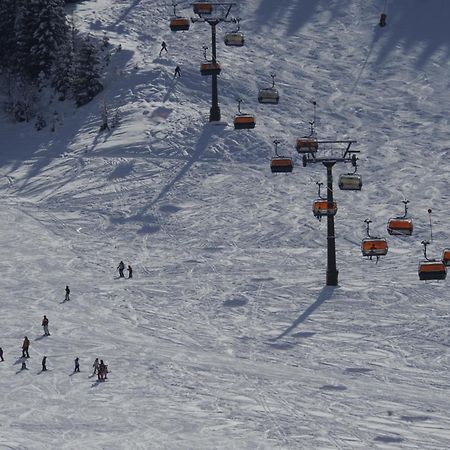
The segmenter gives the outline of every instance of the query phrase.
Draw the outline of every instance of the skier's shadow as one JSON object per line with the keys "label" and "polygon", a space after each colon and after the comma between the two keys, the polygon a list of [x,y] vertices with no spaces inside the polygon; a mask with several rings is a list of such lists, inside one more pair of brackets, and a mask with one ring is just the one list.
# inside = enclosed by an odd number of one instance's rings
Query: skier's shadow
{"label": "skier's shadow", "polygon": [[36,340],[34,341],[39,341],[49,336],[43,335],[34,339]]}

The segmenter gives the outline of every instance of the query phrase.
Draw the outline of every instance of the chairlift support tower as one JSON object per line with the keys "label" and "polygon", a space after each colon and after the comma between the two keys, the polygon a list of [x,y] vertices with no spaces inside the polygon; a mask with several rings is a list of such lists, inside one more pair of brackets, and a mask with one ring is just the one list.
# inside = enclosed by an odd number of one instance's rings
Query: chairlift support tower
{"label": "chairlift support tower", "polygon": [[[236,19],[228,18],[232,8],[237,3],[225,2],[205,2],[205,5],[211,5],[211,11],[201,12],[195,6],[201,4],[197,2],[192,4],[194,11],[199,17],[191,18],[192,23],[200,22],[207,23],[211,26],[211,40],[212,62],[217,64],[216,33],[216,27],[219,23],[226,22],[236,22]],[[221,121],[221,114],[218,99],[218,84],[217,73],[212,73],[212,101],[210,111],[209,122]],[[221,14],[216,15],[216,12]]]}
{"label": "chairlift support tower", "polygon": [[[318,140],[317,143],[319,150],[323,144],[328,145],[346,146],[346,148],[341,150],[340,156],[329,156],[319,157],[313,148],[309,153],[303,154],[302,162],[304,167],[313,163],[321,163],[326,167],[327,173],[327,197],[328,209],[331,210],[334,204],[333,191],[333,176],[332,172],[333,166],[337,163],[342,162],[346,163],[351,162],[355,167],[357,159],[356,154],[361,151],[350,149],[351,145],[357,142],[354,140]],[[335,225],[334,220],[334,215],[327,215],[327,262],[326,285],[331,286],[338,286],[338,271],[336,265]]]}

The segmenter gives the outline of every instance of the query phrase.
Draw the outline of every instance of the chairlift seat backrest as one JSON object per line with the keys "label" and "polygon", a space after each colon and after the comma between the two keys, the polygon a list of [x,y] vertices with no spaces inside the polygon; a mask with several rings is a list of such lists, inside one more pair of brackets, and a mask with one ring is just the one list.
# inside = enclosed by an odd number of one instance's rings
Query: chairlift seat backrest
{"label": "chairlift seat backrest", "polygon": [[170,20],[170,27],[172,31],[184,31],[189,30],[190,24],[190,23],[189,19],[185,18],[181,18],[175,17]]}
{"label": "chairlift seat backrest", "polygon": [[220,74],[221,70],[220,64],[216,62],[217,63],[211,62],[213,61],[202,62],[200,69],[201,73],[201,75],[206,76],[212,75],[215,74]]}
{"label": "chairlift seat backrest", "polygon": [[243,33],[239,32],[230,32],[225,35],[224,40],[225,45],[230,46],[239,46],[237,47],[243,46],[245,42],[244,35]]}
{"label": "chairlift seat backrest", "polygon": [[273,88],[266,88],[260,89],[258,96],[258,99],[259,103],[266,104],[278,104],[279,100],[279,94],[277,89],[272,87]]}
{"label": "chairlift seat backrest", "polygon": [[446,248],[448,249],[444,249],[442,257],[442,261],[445,266],[450,266],[450,248]]}
{"label": "chairlift seat backrest", "polygon": [[299,138],[298,140],[297,138],[296,148],[297,152],[301,154],[306,153],[310,153],[317,152],[318,148],[318,143],[316,139],[312,138]]}
{"label": "chairlift seat backrest", "polygon": [[340,174],[338,185],[341,190],[361,190],[362,186],[362,177],[358,174],[342,174],[341,176]]}
{"label": "chairlift seat backrest", "polygon": [[193,6],[193,10],[195,14],[200,14],[198,15],[207,14],[211,14],[213,9],[213,5],[209,3],[199,2],[200,3],[195,3],[191,6]]}
{"label": "chairlift seat backrest", "polygon": [[444,263],[440,261],[432,260],[428,261],[422,261],[419,265],[418,272],[420,280],[442,280],[446,278],[447,271]]}
{"label": "chairlift seat backrest", "polygon": [[327,216],[334,216],[337,212],[337,206],[336,201],[333,201],[331,208],[328,207],[328,201],[325,199],[319,199],[315,201],[314,200],[312,211],[313,209],[313,212],[314,216],[318,217]]}
{"label": "chairlift seat backrest", "polygon": [[365,256],[371,257],[375,256],[377,257],[381,256],[385,256],[388,252],[388,244],[386,239],[378,238],[367,238],[362,240],[361,249],[364,257]]}
{"label": "chairlift seat backrest", "polygon": [[256,121],[254,116],[241,114],[237,115],[234,119],[234,128],[237,129],[251,129],[255,128]]}
{"label": "chairlift seat backrest", "polygon": [[291,158],[285,157],[274,157],[271,161],[271,169],[272,173],[281,173],[292,172],[293,168],[293,161]]}
{"label": "chairlift seat backrest", "polygon": [[404,218],[394,218],[389,220],[387,228],[388,233],[392,235],[411,235],[413,231],[413,224],[412,219]]}

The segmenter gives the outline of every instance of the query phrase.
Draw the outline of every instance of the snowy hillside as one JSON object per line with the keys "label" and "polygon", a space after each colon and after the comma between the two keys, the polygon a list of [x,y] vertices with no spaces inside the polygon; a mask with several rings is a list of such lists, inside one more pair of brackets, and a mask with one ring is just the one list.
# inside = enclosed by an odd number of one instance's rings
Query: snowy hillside
{"label": "snowy hillside", "polygon": [[[387,27],[377,26],[384,0],[239,0],[232,13],[239,16],[247,44],[241,48],[225,47],[221,38],[234,24],[218,26],[219,96],[223,125],[209,125],[210,80],[199,74],[204,45],[211,45],[208,25],[195,22],[187,32],[171,33],[168,23],[172,10],[169,0],[91,0],[71,5],[77,26],[87,32],[109,36],[112,55],[102,93],[81,109],[58,101],[48,109],[59,117],[55,132],[48,127],[38,133],[31,124],[12,124],[5,115],[0,117],[1,155],[0,243],[2,251],[0,342],[6,360],[0,363],[0,449],[395,449],[450,449],[449,388],[450,384],[449,281],[420,282],[416,268],[423,257],[421,242],[430,238],[428,207],[432,208],[433,240],[427,252],[437,258],[449,246],[450,102],[450,3],[445,0],[399,0],[387,2]],[[317,102],[316,130],[320,139],[355,139],[364,186],[361,191],[339,191],[336,179],[351,168],[341,163],[334,167],[337,260],[340,286],[326,288],[326,220],[317,221],[310,210],[317,195],[316,181],[326,182],[323,164],[303,166],[295,150],[295,139],[308,133],[313,100]],[[362,258],[360,248],[369,216],[373,233],[388,239],[390,252],[377,263]],[[415,228],[412,237],[388,236],[386,229],[388,218],[401,214],[406,197]],[[280,152],[296,159],[292,174],[271,174],[272,140],[280,139]],[[99,134],[102,102],[121,113],[120,127]],[[255,130],[233,130],[238,98],[243,98],[242,110],[256,114]],[[272,72],[281,95],[278,106],[257,103],[258,89],[270,85]],[[97,382],[91,367],[96,356],[106,361],[110,371],[107,382]],[[21,345],[25,335],[31,340],[28,370],[21,369]],[[117,279],[118,261],[133,265],[134,279]],[[49,317],[51,337],[42,337],[42,315]],[[80,357],[81,373],[72,373],[74,358]],[[64,302],[64,286],[71,287],[71,301]],[[175,65],[181,66],[182,78],[173,80]],[[162,40],[167,43],[168,53],[158,57]],[[178,12],[193,17],[187,2]],[[46,354],[48,371],[41,373],[41,359]]]}

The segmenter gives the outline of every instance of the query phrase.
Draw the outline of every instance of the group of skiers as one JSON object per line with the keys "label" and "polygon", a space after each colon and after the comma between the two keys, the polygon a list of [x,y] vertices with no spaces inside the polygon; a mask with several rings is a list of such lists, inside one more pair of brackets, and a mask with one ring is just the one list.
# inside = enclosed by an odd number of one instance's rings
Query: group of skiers
{"label": "group of skiers", "polygon": [[103,360],[100,360],[100,362],[99,362],[99,358],[96,358],[93,365],[94,371],[93,370],[93,375],[97,374],[98,378],[99,381],[103,381],[107,379],[108,369],[107,365],[105,364]]}
{"label": "group of skiers", "polygon": [[[108,368],[104,361],[96,358],[93,365],[94,370],[92,376],[96,374],[98,375],[98,380],[103,381],[107,379]],[[21,370],[27,370],[26,358],[30,358],[29,350],[30,346],[30,341],[28,337],[24,336],[22,347]],[[50,336],[49,327],[49,318],[44,314],[41,324],[44,331],[44,336]],[[79,356],[74,359],[74,369],[73,373],[80,372]],[[41,362],[43,372],[47,371],[47,356],[44,355]],[[70,289],[68,285],[65,286],[65,297],[64,301],[70,301]],[[120,276],[124,278],[123,272],[125,268],[123,261],[121,261],[118,268]],[[4,352],[2,347],[0,347],[0,362],[4,362]],[[128,278],[132,278],[132,267],[128,264]]]}
{"label": "group of skiers", "polygon": [[[168,50],[167,45],[164,40],[163,42],[162,40],[161,48],[159,53],[159,57],[163,56],[162,55],[163,50],[164,51],[168,54]],[[181,69],[179,65],[178,64],[175,68],[174,74],[173,78],[180,77],[181,77]]]}
{"label": "group of skiers", "polygon": [[[124,278],[124,276],[125,264],[121,260],[119,264],[117,268],[117,269],[119,272],[119,276],[120,278]],[[128,274],[128,278],[133,278],[133,270],[130,264],[127,268]]]}
{"label": "group of skiers", "polygon": [[[98,375],[98,380],[103,381],[107,379],[108,368],[102,359],[99,363],[99,358],[96,358],[92,366],[94,369],[92,376],[96,374]],[[79,357],[76,357],[74,361],[74,368],[73,373],[81,372],[80,371]],[[41,362],[42,368],[42,372],[47,371],[47,357],[48,356],[44,355]],[[21,370],[28,370],[26,363],[26,357],[22,357]],[[3,351],[0,347],[1,360],[0,361],[4,361],[3,356]]]}

